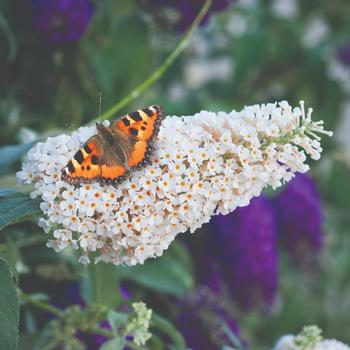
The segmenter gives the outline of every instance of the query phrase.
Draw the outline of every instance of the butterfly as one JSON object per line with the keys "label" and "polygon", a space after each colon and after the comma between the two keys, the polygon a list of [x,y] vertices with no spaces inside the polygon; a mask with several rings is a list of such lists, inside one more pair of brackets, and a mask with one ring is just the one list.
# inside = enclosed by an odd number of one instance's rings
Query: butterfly
{"label": "butterfly", "polygon": [[165,116],[163,107],[157,105],[153,105],[146,108],[140,109],[115,120],[108,128],[101,123],[96,123],[97,134],[91,137],[75,154],[62,171],[62,180],[75,184],[96,182],[116,185],[124,180],[134,171],[146,165],[150,161],[150,157],[153,151],[153,143],[154,139],[158,133],[161,122]]}

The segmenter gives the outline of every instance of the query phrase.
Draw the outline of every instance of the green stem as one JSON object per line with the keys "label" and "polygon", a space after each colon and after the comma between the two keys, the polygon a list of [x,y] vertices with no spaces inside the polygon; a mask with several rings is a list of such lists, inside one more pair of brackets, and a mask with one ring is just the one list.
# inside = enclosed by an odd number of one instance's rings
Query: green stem
{"label": "green stem", "polygon": [[[25,293],[21,291],[19,293],[20,298],[27,303],[32,305],[40,309],[51,313],[58,317],[58,318],[63,319],[64,317],[64,312],[60,309],[56,307],[51,305],[44,301],[36,299]],[[113,338],[115,335],[110,331],[97,326],[92,329],[88,331],[91,333],[96,333],[106,337],[107,338]]]}
{"label": "green stem", "polygon": [[193,33],[199,25],[202,20],[208,11],[211,5],[213,0],[206,0],[203,6],[195,19],[183,38],[176,47],[171,53],[160,67],[149,76],[149,78],[140,84],[132,91],[104,113],[99,117],[94,119],[92,122],[108,119],[117,112],[119,111],[144,92],[152,85],[162,77],[169,67],[173,64],[176,59],[185,49],[188,45],[191,37]]}
{"label": "green stem", "polygon": [[151,350],[150,348],[143,346],[139,346],[130,341],[126,341],[125,344],[128,348],[135,350]]}
{"label": "green stem", "polygon": [[5,17],[0,10],[0,29],[2,29],[7,40],[8,41],[9,49],[8,58],[7,56],[8,61],[11,61],[15,59],[17,52],[17,45],[15,37]]}
{"label": "green stem", "polygon": [[103,336],[109,339],[111,339],[115,337],[115,333],[114,335],[113,332],[112,332],[106,329],[96,326],[89,332],[91,333],[95,333]]}
{"label": "green stem", "polygon": [[30,304],[45,311],[47,311],[51,313],[60,318],[63,317],[63,313],[60,309],[49,304],[44,301],[36,299],[25,293],[21,291],[20,291],[19,295],[21,299],[29,304]]}
{"label": "green stem", "polygon": [[167,335],[173,340],[175,345],[176,345],[176,349],[181,350],[187,349],[186,348],[186,344],[182,336],[177,330],[169,321],[158,315],[154,313],[153,312],[151,322],[151,326],[152,326],[163,332],[163,333]]}

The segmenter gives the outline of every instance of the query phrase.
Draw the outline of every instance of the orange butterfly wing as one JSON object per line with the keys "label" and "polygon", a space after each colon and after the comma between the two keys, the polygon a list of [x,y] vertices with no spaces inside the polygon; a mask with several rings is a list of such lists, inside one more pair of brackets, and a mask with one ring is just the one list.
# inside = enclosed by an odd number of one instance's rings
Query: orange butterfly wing
{"label": "orange butterfly wing", "polygon": [[125,179],[125,178],[129,173],[127,169],[124,166],[120,165],[112,165],[105,164],[101,165],[101,181],[107,183],[118,183]]}
{"label": "orange butterfly wing", "polygon": [[76,152],[72,159],[68,162],[67,166],[63,169],[62,174],[62,179],[71,183],[88,182],[93,182],[99,179],[101,173],[101,169],[98,163],[97,150],[98,150],[97,141],[97,137],[95,136],[88,140],[84,146]]}
{"label": "orange butterfly wing", "polygon": [[134,143],[133,151],[128,160],[128,164],[131,170],[136,169],[147,163],[149,161],[149,157],[152,151],[152,145],[154,137],[157,135],[160,124],[164,117],[164,110],[162,106],[154,105],[147,108],[141,109],[126,115],[114,123],[112,127],[114,127],[119,131],[130,137]]}
{"label": "orange butterfly wing", "polygon": [[102,155],[100,151],[97,136],[94,136],[86,142],[84,146],[76,152],[72,159],[62,171],[62,179],[71,183],[90,183],[98,181],[109,183],[113,183],[117,179],[121,180],[127,173],[127,169],[125,167],[118,165],[101,164],[100,160]]}

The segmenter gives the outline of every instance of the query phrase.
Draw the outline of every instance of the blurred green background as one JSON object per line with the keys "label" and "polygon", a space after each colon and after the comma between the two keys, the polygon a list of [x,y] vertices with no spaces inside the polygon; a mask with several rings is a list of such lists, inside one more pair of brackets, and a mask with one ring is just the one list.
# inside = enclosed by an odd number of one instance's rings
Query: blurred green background
{"label": "blurred green background", "polygon": [[[190,115],[201,110],[224,111],[238,110],[246,105],[287,100],[295,107],[301,99],[314,110],[314,120],[324,119],[326,129],[335,131],[334,138],[323,138],[324,156],[317,164],[310,163],[311,171],[321,195],[324,214],[325,243],[318,257],[317,266],[299,265],[283,252],[279,253],[279,287],[277,300],[269,313],[254,311],[247,313],[236,312],[235,318],[251,349],[269,349],[282,334],[298,332],[304,324],[318,324],[324,331],[324,336],[350,343],[350,185],[350,55],[340,55],[350,43],[350,2],[346,0],[282,0],[278,1],[240,0],[218,12],[210,11],[210,17],[192,36],[189,46],[153,87],[132,101],[119,115],[152,104],[163,104],[168,115]],[[16,187],[15,172],[19,170],[22,156],[38,138],[72,130],[87,123],[98,115],[100,91],[102,95],[102,113],[129,93],[159,67],[181,39],[186,28],[177,26],[178,18],[184,15],[174,1],[120,0],[95,1],[93,14],[86,32],[76,41],[65,43],[53,43],[33,25],[33,1],[3,0],[0,4],[0,131],[0,188]],[[54,295],[56,288],[81,279],[83,268],[69,255],[58,255],[45,247],[46,237],[34,223],[21,223],[5,228],[0,235],[0,249],[8,255],[20,274],[20,282],[27,291]],[[135,299],[154,299],[152,307],[170,319],[175,299],[190,292],[196,285],[196,276],[192,271],[191,252],[178,242],[160,259],[122,273]],[[21,320],[21,333],[40,332],[43,320],[34,310],[26,309]],[[195,239],[201,240],[201,232],[197,232]],[[201,2],[194,1],[196,10]]]}

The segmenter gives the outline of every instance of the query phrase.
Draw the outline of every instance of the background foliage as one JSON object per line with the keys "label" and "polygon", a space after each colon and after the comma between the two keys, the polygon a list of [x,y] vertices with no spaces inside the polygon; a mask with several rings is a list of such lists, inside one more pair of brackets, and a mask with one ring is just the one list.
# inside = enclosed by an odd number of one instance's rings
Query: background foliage
{"label": "background foliage", "polygon": [[[199,286],[201,274],[206,272],[207,266],[201,266],[202,273],[193,267],[199,249],[196,244],[204,234],[215,233],[215,226],[207,226],[190,238],[193,244],[178,239],[163,256],[142,266],[117,268],[102,264],[87,268],[78,264],[74,254],[57,254],[45,247],[46,236],[36,224],[34,219],[22,221],[38,213],[37,203],[24,194],[31,189],[23,188],[17,193],[15,172],[19,169],[22,157],[38,139],[73,129],[90,121],[99,114],[99,92],[102,92],[102,110],[106,110],[127,94],[159,67],[185,33],[176,24],[174,14],[184,16],[170,0],[162,2],[143,0],[96,1],[89,28],[79,41],[67,43],[52,43],[33,26],[31,2],[5,0],[0,3],[0,143],[0,228],[0,253],[6,260],[0,259],[0,310],[8,308],[14,311],[12,323],[0,316],[0,348],[13,349],[15,326],[18,321],[17,276],[20,289],[40,302],[50,300],[59,308],[84,302],[102,304],[110,310],[116,310],[123,303],[118,291],[120,284],[128,291],[128,300],[144,300],[155,312],[176,324],[178,303]],[[323,119],[328,129],[335,129],[335,137],[324,141],[324,157],[317,165],[311,164],[312,172],[322,199],[325,239],[323,247],[312,264],[302,264],[290,258],[285,249],[279,248],[278,295],[268,312],[257,308],[245,313],[232,306],[226,308],[239,325],[241,337],[251,349],[269,349],[282,334],[298,332],[304,324],[317,323],[324,331],[324,336],[350,343],[349,322],[350,292],[350,227],[349,223],[350,197],[349,174],[350,162],[348,137],[340,137],[349,134],[350,109],[346,107],[350,100],[349,93],[330,72],[333,64],[339,60],[338,49],[350,41],[350,5],[347,0],[321,1],[284,0],[279,2],[251,0],[232,4],[222,12],[210,12],[211,18],[194,34],[187,49],[154,85],[118,113],[126,113],[140,107],[156,103],[165,106],[168,115],[190,115],[202,109],[228,111],[252,104],[287,100],[294,106],[302,99],[314,109],[316,119]],[[19,349],[34,349],[45,343],[46,325],[53,315],[23,303],[20,316]],[[150,346],[161,350],[170,337],[162,335]],[[154,327],[156,332],[163,328],[163,334],[170,334],[165,320]],[[79,296],[74,299],[68,296],[72,287]],[[8,339],[2,336],[3,329],[12,336]]]}

